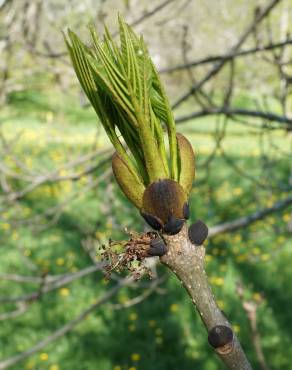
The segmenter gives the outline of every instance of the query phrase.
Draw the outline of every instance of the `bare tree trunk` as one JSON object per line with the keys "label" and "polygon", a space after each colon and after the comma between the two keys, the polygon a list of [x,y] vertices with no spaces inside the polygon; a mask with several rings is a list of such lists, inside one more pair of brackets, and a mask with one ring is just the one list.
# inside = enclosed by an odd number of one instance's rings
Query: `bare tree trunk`
{"label": "bare tree trunk", "polygon": [[[244,370],[250,370],[252,369],[238,340],[231,328],[231,325],[218,307],[208,283],[204,267],[205,248],[202,246],[196,246],[191,243],[188,237],[187,227],[185,225],[180,233],[174,236],[165,236],[168,246],[168,252],[160,260],[171,269],[176,275],[182,283],[189,294],[200,315],[201,318],[204,323],[209,334],[209,342],[215,347],[215,351],[229,369]],[[226,330],[228,335],[226,336]]]}

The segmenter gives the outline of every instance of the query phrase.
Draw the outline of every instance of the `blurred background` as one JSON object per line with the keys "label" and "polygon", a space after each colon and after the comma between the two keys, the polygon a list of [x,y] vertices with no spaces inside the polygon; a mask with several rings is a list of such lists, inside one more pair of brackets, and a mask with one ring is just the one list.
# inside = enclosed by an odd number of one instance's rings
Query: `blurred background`
{"label": "blurred background", "polygon": [[292,160],[292,0],[167,0],[82,0],[0,0],[0,304],[0,369],[77,370],[215,370],[224,368],[208,345],[206,332],[186,293],[175,278],[164,268],[153,262],[153,277],[126,284],[125,274],[113,274],[111,281],[104,279],[98,249],[110,240],[127,240],[131,231],[142,232],[146,226],[135,208],[129,204],[114,181],[110,165],[112,149],[95,114],[82,93],[69,61],[61,31],[70,28],[87,40],[87,23],[93,21],[101,34],[105,22],[114,35],[117,29],[117,13],[121,13],[137,32],[143,34],[155,63],[161,74],[174,110],[178,129],[192,142],[196,154],[197,174],[190,200],[191,220],[203,219],[210,228],[210,236],[206,245],[206,269],[219,306],[231,322],[256,370],[291,370],[292,346],[292,268]]}

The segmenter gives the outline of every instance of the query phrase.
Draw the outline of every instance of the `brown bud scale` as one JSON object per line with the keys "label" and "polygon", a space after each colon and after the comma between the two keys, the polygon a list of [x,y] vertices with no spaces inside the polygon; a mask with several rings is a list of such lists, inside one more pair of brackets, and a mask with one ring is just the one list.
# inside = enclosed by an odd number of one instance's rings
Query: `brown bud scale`
{"label": "brown bud scale", "polygon": [[231,328],[227,326],[223,325],[219,325],[215,326],[209,331],[208,336],[208,341],[211,346],[220,354],[227,354],[231,352],[233,348],[233,332]]}
{"label": "brown bud scale", "polygon": [[189,227],[188,231],[188,235],[191,242],[195,245],[202,245],[203,243],[206,239],[208,235],[208,227],[200,220],[198,220]]}

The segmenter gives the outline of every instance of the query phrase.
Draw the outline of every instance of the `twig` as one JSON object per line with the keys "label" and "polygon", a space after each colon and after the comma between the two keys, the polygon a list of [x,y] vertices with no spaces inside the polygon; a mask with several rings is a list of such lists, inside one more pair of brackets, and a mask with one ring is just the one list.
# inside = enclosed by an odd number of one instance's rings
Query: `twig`
{"label": "twig", "polygon": [[252,333],[252,341],[254,345],[258,361],[260,366],[262,370],[270,370],[269,366],[267,365],[263,350],[262,349],[260,332],[259,332],[257,324],[257,310],[260,303],[256,302],[253,300],[248,300],[248,301],[244,299],[244,293],[243,286],[239,283],[236,290],[239,296],[242,303],[243,308],[246,314],[249,321]]}
{"label": "twig", "polygon": [[29,306],[29,304],[27,303],[19,302],[18,304],[18,308],[12,311],[2,313],[1,315],[0,313],[0,321],[6,321],[6,320],[14,318],[19,316],[26,312]]}
{"label": "twig", "polygon": [[[38,230],[42,230],[46,228],[50,225],[56,222],[63,210],[70,202],[75,200],[87,192],[94,188],[104,180],[112,175],[111,168],[102,173],[92,181],[81,189],[74,191],[62,202],[47,209],[42,213],[36,215],[28,219],[22,219],[13,221],[13,226],[26,225],[30,225],[35,224],[38,226]],[[53,219],[48,222],[47,224],[43,224],[39,225],[42,217],[48,217],[53,215]]]}
{"label": "twig", "polygon": [[43,348],[49,344],[55,341],[69,332],[99,306],[107,301],[115,295],[119,290],[122,287],[130,284],[133,280],[132,278],[125,278],[99,298],[91,305],[86,309],[80,313],[77,317],[60,328],[44,339],[39,342],[35,345],[29,349],[21,353],[11,357],[5,360],[0,362],[0,370],[6,369],[22,361],[26,358],[41,350]]}
{"label": "twig", "polygon": [[182,283],[190,296],[209,334],[214,332],[218,328],[224,328],[232,335],[228,343],[227,350],[225,345],[216,348],[216,352],[229,369],[244,370],[253,370],[248,361],[242,348],[236,336],[232,331],[231,325],[218,307],[208,283],[207,276],[204,269],[204,264],[205,248],[202,246],[194,246],[189,240],[186,226],[184,226],[180,233],[174,236],[165,236],[168,246],[168,253],[162,257],[161,261],[169,267]]}
{"label": "twig", "polygon": [[44,284],[43,283],[43,277],[39,282],[41,287],[41,284],[43,284],[42,289],[25,295],[20,296],[16,296],[0,297],[0,302],[19,302],[23,301],[28,302],[36,300],[42,295],[57,289],[61,287],[70,283],[75,280],[88,275],[97,271],[101,270],[103,266],[103,262],[83,269],[75,273],[62,275],[58,278],[56,278],[52,281],[53,280],[46,280]]}
{"label": "twig", "polygon": [[240,51],[230,54],[216,55],[207,57],[193,61],[181,64],[171,67],[169,67],[159,70],[159,73],[163,74],[170,73],[191,68],[192,68],[206,64],[212,63],[224,60],[232,60],[236,58],[246,56],[248,55],[271,50],[284,47],[292,44],[292,39],[289,38],[284,41],[277,43],[269,44],[248,49]]}
{"label": "twig", "polygon": [[[271,11],[281,0],[272,0],[263,10],[258,12],[257,16],[254,18],[252,22],[247,28],[234,46],[230,50],[226,55],[231,55],[235,53],[239,49],[249,36],[264,18],[268,16]],[[193,93],[204,85],[208,81],[218,73],[229,59],[227,56],[226,58],[221,60],[213,67],[211,69],[203,78],[190,88],[190,90],[179,98],[173,105],[173,109],[177,108],[180,105],[190,97]]]}
{"label": "twig", "polygon": [[165,7],[169,5],[171,3],[175,1],[173,0],[166,0],[151,10],[147,12],[137,19],[131,23],[130,24],[131,27],[133,27],[141,23],[145,20],[152,16],[161,10]]}
{"label": "twig", "polygon": [[206,109],[196,112],[191,113],[187,115],[181,116],[176,118],[176,123],[180,123],[206,116],[222,114],[229,116],[236,115],[252,117],[259,118],[269,121],[283,123],[287,123],[288,125],[292,125],[292,119],[285,116],[278,115],[271,112],[264,112],[253,110],[244,109],[238,108],[229,108],[222,107],[218,108],[214,108]]}
{"label": "twig", "polygon": [[232,231],[249,226],[252,223],[262,219],[269,215],[273,213],[284,209],[292,204],[292,196],[285,199],[277,202],[272,206],[261,210],[247,216],[242,217],[232,221],[223,223],[212,227],[209,230],[209,237],[213,237],[216,235]]}
{"label": "twig", "polygon": [[[105,158],[96,164],[88,166],[84,169],[79,172],[74,173],[63,176],[59,176],[60,169],[55,170],[46,174],[35,177],[28,186],[19,191],[12,193],[8,194],[5,200],[8,203],[10,203],[20,199],[40,186],[46,183],[53,183],[68,180],[74,181],[79,179],[81,177],[87,175],[101,167],[109,161],[110,156],[106,156]],[[106,154],[110,151],[108,149],[102,150],[100,149],[94,152],[78,158],[63,166],[62,170],[64,170],[75,167],[87,161],[91,160],[100,155]]]}
{"label": "twig", "polygon": [[149,297],[152,293],[156,291],[158,286],[165,280],[165,277],[161,277],[163,278],[158,278],[151,282],[149,288],[145,289],[142,294],[139,295],[123,303],[109,304],[110,308],[117,310],[123,309],[131,307],[140,303]]}
{"label": "twig", "polygon": [[[144,14],[135,20],[131,23],[129,24],[133,27],[141,23],[145,20],[151,17],[167,6],[171,3],[175,1],[173,0],[166,0],[160,4]],[[28,44],[27,47],[30,52],[37,56],[45,58],[58,59],[67,55],[68,55],[68,51],[52,52],[50,51],[46,53],[35,49],[35,48]],[[113,37],[117,36],[119,32],[117,31],[112,34]]]}

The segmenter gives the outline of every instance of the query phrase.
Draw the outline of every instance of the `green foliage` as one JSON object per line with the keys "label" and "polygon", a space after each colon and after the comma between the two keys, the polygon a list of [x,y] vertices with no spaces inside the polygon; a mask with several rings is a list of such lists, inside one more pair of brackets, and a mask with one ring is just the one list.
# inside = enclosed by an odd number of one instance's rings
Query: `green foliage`
{"label": "green foliage", "polygon": [[[11,370],[114,370],[118,369],[157,370],[220,370],[224,368],[208,347],[205,329],[187,296],[176,279],[161,267],[160,274],[167,274],[161,291],[154,293],[140,304],[124,310],[115,310],[109,305],[101,306],[69,334],[18,365]],[[85,192],[94,178],[104,171],[103,168],[76,181],[65,180],[57,183],[47,183],[36,189],[2,215],[0,223],[0,272],[28,275],[59,274],[77,271],[93,263],[81,246],[86,242],[92,243],[96,248],[110,239],[120,240],[128,237],[122,229],[143,231],[143,222],[133,207],[107,179]],[[272,369],[291,370],[291,305],[292,301],[291,278],[292,255],[287,224],[292,221],[289,209],[235,233],[218,236],[206,244],[207,272],[218,303],[233,324],[256,370],[260,370],[251,340],[249,324],[235,291],[235,282],[239,279],[246,285],[246,298],[258,300],[261,293],[265,297],[258,311],[258,324],[267,361]],[[205,165],[206,158],[213,152],[213,137],[216,127],[211,121],[203,119],[198,131],[193,122],[182,128],[196,149],[199,187],[194,187],[190,195],[191,220],[204,219],[209,226],[245,215],[273,203],[270,192],[256,185],[229,166],[223,157],[217,154],[209,169]],[[4,113],[11,118],[3,124],[4,134],[9,137],[22,133],[20,141],[14,149],[22,163],[36,173],[49,169],[61,168],[76,155],[88,153],[95,144],[96,122],[88,119],[88,111],[83,114],[75,108],[81,118],[78,125],[69,125],[74,109],[65,116],[53,113],[53,119],[47,122],[40,107],[39,120],[29,123],[30,110],[24,109],[21,116],[17,116],[19,107],[11,108]],[[24,315],[0,323],[0,355],[1,359],[27,349],[75,317],[116,282],[106,282],[100,272],[83,278],[46,295],[40,300],[31,304]],[[273,181],[287,183],[290,162],[287,158],[279,163],[276,178],[262,178],[258,145],[255,133],[233,122],[222,145],[230,159],[251,176],[273,185]],[[75,191],[79,192],[65,207],[59,218],[48,224],[52,217],[43,215],[36,224],[45,227],[40,230],[25,224],[15,227],[9,223],[11,218],[18,217],[24,221],[65,201]],[[37,284],[18,284],[1,280],[1,295],[21,295],[39,289]],[[110,303],[122,303],[143,293],[143,287],[123,288]],[[284,150],[289,149],[285,138],[273,131],[276,144]],[[108,147],[104,133],[99,133],[98,146]],[[1,304],[1,314],[17,307],[12,304]],[[269,149],[267,156],[276,160],[276,150]],[[17,188],[23,185],[17,182],[12,185]],[[262,199],[257,206],[255,199]]]}
{"label": "green foliage", "polygon": [[[145,44],[142,37],[138,37],[120,16],[119,20],[120,48],[115,42],[106,28],[104,37],[102,41],[98,37],[93,26],[89,27],[92,43],[91,47],[86,46],[75,33],[69,30],[68,35],[65,39],[76,74],[83,89],[104,127],[107,134],[118,153],[130,169],[132,173],[136,172],[146,186],[150,183],[160,178],[171,178],[178,181],[178,167],[177,146],[174,121],[170,106],[157,72],[150,58]],[[167,128],[170,152],[169,164],[164,140],[163,123]],[[126,144],[125,148],[120,138],[120,133]],[[131,156],[125,150],[129,149]]]}
{"label": "green foliage", "polygon": [[138,209],[142,209],[142,202],[143,196],[145,189],[145,187],[141,180],[136,173],[131,170],[128,165],[120,155],[116,152],[113,156],[112,161],[112,166],[113,172],[118,183],[124,192],[127,197]]}

